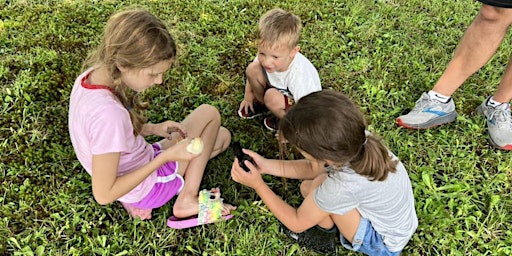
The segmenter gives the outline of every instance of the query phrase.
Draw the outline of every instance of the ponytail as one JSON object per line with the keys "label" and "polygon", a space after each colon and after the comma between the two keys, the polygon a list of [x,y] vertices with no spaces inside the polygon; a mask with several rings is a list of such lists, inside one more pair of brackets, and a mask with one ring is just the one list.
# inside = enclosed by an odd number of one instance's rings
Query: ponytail
{"label": "ponytail", "polygon": [[380,138],[375,137],[374,135],[370,134],[365,142],[361,147],[359,154],[354,160],[350,161],[351,168],[359,174],[367,177],[373,181],[382,181],[386,179],[389,172],[395,172],[398,162],[397,160],[393,160],[387,148],[385,147]]}

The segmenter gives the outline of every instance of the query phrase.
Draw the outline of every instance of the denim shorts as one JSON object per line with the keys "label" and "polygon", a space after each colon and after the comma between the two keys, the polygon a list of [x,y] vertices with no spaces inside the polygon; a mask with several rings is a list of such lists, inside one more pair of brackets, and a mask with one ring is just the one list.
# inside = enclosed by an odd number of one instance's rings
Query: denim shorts
{"label": "denim shorts", "polygon": [[360,222],[352,243],[351,243],[345,238],[340,233],[340,239],[343,246],[348,249],[354,251],[360,252],[368,255],[377,256],[400,255],[401,251],[394,252],[390,252],[388,248],[384,244],[382,237],[377,231],[375,231],[369,220],[362,218]]}
{"label": "denim shorts", "polygon": [[496,7],[507,8],[512,8],[512,0],[478,0],[479,2]]}

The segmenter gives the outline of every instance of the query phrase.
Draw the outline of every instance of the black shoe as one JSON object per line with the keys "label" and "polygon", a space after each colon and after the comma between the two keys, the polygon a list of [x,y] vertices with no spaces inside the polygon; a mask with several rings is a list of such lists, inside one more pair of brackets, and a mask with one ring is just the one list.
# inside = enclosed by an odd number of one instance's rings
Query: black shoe
{"label": "black shoe", "polygon": [[254,112],[249,109],[248,108],[249,112],[245,112],[245,109],[238,111],[238,114],[241,118],[246,119],[251,119],[261,115],[265,114],[269,111],[265,105],[261,103],[257,102],[254,102],[253,106],[254,110]]}
{"label": "black shoe", "polygon": [[268,130],[273,131],[278,131],[279,129],[279,123],[280,119],[274,116],[269,116],[271,117],[266,117],[263,121],[264,125]]}
{"label": "black shoe", "polygon": [[327,230],[317,225],[301,233],[296,233],[286,229],[285,232],[288,236],[298,242],[298,244],[302,246],[312,250],[318,253],[326,254],[335,253],[336,251],[336,244],[340,243],[339,232],[336,226],[328,230]]}

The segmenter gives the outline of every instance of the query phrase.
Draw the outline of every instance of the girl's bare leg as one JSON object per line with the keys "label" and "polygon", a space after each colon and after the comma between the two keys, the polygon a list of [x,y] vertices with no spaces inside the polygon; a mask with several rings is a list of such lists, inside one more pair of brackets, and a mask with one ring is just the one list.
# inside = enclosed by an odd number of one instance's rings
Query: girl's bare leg
{"label": "girl's bare leg", "polygon": [[204,146],[202,154],[196,158],[189,162],[179,162],[179,168],[178,173],[184,177],[185,183],[182,190],[178,196],[173,208],[173,212],[176,217],[181,218],[191,216],[198,213],[198,195],[199,189],[205,168],[209,159],[223,151],[229,146],[231,136],[228,130],[220,127],[221,119],[220,114],[215,107],[208,105],[201,105],[183,120],[182,124],[187,128],[188,137],[199,137],[203,140]]}
{"label": "girl's bare leg", "polygon": [[[313,192],[313,190],[319,186],[327,177],[327,174],[322,174],[318,176],[313,180],[306,180],[301,183],[300,190],[303,197],[304,199],[308,195]],[[334,221],[329,217],[327,217],[319,223],[317,224],[321,227],[325,229],[331,229],[334,225]]]}
{"label": "girl's bare leg", "polygon": [[[325,229],[329,229],[336,225],[342,235],[348,240],[352,242],[360,222],[361,216],[357,209],[354,209],[350,211],[343,215],[335,215],[333,214],[321,221],[318,225]],[[300,188],[302,194],[304,198],[309,194],[317,187],[327,178],[327,174],[323,174],[318,176],[313,180],[306,180],[302,183]]]}

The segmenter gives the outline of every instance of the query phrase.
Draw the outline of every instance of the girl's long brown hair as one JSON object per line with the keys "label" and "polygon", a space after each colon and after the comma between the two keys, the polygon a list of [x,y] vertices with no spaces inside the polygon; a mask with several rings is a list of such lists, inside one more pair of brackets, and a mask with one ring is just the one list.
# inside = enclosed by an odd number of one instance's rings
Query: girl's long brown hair
{"label": "girl's long brown hair", "polygon": [[122,11],[111,16],[107,22],[101,43],[88,57],[85,61],[83,67],[84,70],[90,67],[106,67],[109,72],[110,78],[113,82],[114,93],[129,112],[134,130],[134,135],[138,135],[141,131],[143,126],[147,120],[141,112],[148,108],[149,104],[145,102],[140,102],[136,93],[125,85],[121,79],[121,73],[118,67],[124,67],[130,69],[140,69],[152,66],[161,62],[175,59],[176,55],[176,45],[173,38],[162,21],[147,11],[142,9],[137,8]]}
{"label": "girl's long brown hair", "polygon": [[291,144],[306,152],[316,159],[321,160],[328,160],[340,165],[347,164],[359,174],[367,177],[371,180],[381,181],[386,179],[389,172],[396,172],[397,161],[392,160],[388,150],[378,138],[373,135],[366,135],[366,121],[360,109],[344,94],[330,90],[325,90],[313,93],[304,97],[292,107],[280,122],[279,126],[281,135]]}

